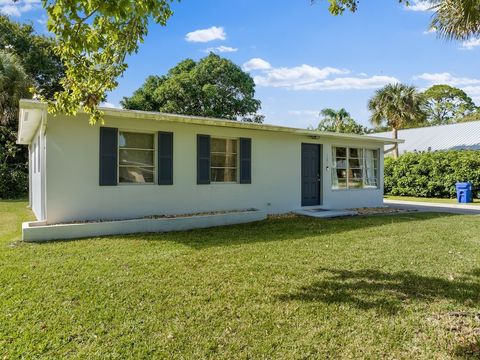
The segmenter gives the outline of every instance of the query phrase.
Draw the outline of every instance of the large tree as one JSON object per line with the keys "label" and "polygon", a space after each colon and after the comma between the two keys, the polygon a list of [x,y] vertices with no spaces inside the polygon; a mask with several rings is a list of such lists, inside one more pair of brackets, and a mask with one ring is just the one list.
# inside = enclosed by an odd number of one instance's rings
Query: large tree
{"label": "large tree", "polygon": [[473,101],[463,90],[447,85],[435,85],[424,91],[423,95],[425,102],[424,107],[429,125],[439,125],[453,123],[459,121],[467,115],[475,111],[476,107]]}
{"label": "large tree", "polygon": [[4,50],[0,50],[0,198],[8,198],[20,195],[26,191],[27,165],[27,152],[25,147],[16,146],[18,117],[18,103],[21,98],[31,97],[29,90],[32,84],[19,58],[15,55]]}
{"label": "large tree", "polygon": [[17,55],[26,73],[31,80],[31,85],[34,86],[36,94],[41,95],[49,99],[53,99],[54,93],[61,90],[60,80],[64,75],[64,68],[59,56],[54,53],[54,49],[55,41],[51,38],[35,34],[32,24],[22,24],[11,21],[8,17],[0,15],[0,49],[8,49],[8,51]]}
{"label": "large tree", "polygon": [[[375,92],[375,94],[368,103],[368,108],[371,112],[370,122],[376,126],[381,126],[385,124],[392,128],[394,140],[398,138],[398,130],[404,128],[411,127],[423,122],[425,119],[425,114],[422,108],[423,98],[417,91],[415,87],[396,83],[398,84],[389,84]],[[398,157],[398,147],[396,143],[392,149],[394,152],[394,157]]]}
{"label": "large tree", "polygon": [[359,124],[351,117],[350,113],[343,108],[337,110],[330,108],[326,108],[320,111],[320,116],[322,116],[317,129],[321,131],[329,131],[343,133],[347,133],[364,134],[369,131],[367,128]]}
{"label": "large tree", "polygon": [[183,60],[162,76],[149,76],[141,88],[135,91],[131,97],[125,97],[121,103],[123,107],[129,109],[166,112],[179,114],[223,118],[237,120],[261,122],[263,118],[258,112],[261,104],[259,100],[255,99],[255,84],[251,76],[231,61],[212,53],[198,62],[189,59]]}
{"label": "large tree", "polygon": [[[433,14],[430,27],[435,29],[439,35],[446,38],[464,40],[480,36],[480,6],[478,0],[419,0],[432,8]],[[354,13],[357,9],[359,4],[359,0],[328,0],[329,4],[329,11],[334,15],[341,15],[346,9]],[[409,6],[412,0],[396,0],[400,3],[403,3]],[[310,0],[314,2],[317,0]]]}
{"label": "large tree", "polygon": [[63,112],[69,114],[74,114],[82,107],[90,116],[90,122],[94,123],[102,117],[102,113],[98,108],[99,103],[105,99],[106,93],[117,87],[117,78],[122,75],[127,67],[126,56],[137,51],[148,31],[149,19],[164,26],[167,20],[172,14],[170,7],[171,0],[41,0],[48,14],[47,29],[56,36],[58,43],[55,49],[65,65],[65,77],[62,81],[63,90],[55,95],[55,102],[50,102],[50,110]]}

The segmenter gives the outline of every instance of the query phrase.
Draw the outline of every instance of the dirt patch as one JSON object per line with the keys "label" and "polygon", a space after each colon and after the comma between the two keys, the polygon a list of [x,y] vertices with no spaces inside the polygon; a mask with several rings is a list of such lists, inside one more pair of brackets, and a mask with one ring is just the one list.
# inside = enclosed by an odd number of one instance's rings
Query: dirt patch
{"label": "dirt patch", "polygon": [[292,212],[288,212],[290,213],[278,214],[271,214],[266,217],[269,219],[289,219],[298,217],[298,215]]}
{"label": "dirt patch", "polygon": [[145,216],[140,218],[120,219],[105,219],[87,220],[67,222],[51,224],[48,225],[67,225],[74,224],[97,223],[109,222],[120,221],[132,220],[153,219],[169,219],[190,217],[201,216],[217,215],[235,213],[258,211],[257,209],[250,208],[252,209],[228,210],[221,211],[199,212],[190,213],[171,215],[165,214],[153,215]]}
{"label": "dirt patch", "polygon": [[358,213],[358,215],[366,215],[385,214],[393,214],[402,213],[413,212],[417,210],[402,209],[387,207],[374,207],[372,208],[357,208],[347,209],[353,211],[354,211]]}
{"label": "dirt patch", "polygon": [[434,315],[431,320],[453,335],[454,341],[452,352],[457,356],[464,357],[480,358],[480,312],[473,312],[455,311],[442,314]]}

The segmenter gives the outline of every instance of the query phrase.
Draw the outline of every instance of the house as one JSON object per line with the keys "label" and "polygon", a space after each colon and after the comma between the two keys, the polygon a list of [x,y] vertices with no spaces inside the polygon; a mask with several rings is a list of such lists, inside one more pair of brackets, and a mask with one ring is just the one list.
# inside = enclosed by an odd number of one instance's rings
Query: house
{"label": "house", "polygon": [[[480,150],[480,121],[468,122],[444,125],[398,130],[398,137],[404,140],[404,143],[399,144],[399,153],[414,152],[449,150]],[[371,134],[376,137],[391,137],[391,131]]]}
{"label": "house", "polygon": [[402,142],[387,138],[323,132],[277,126],[198,117],[149,112],[103,108],[105,124],[89,125],[87,115],[80,112],[77,116],[49,115],[45,104],[31,100],[21,100],[18,143],[28,145],[30,152],[30,204],[35,215],[42,225],[60,224],[85,221],[135,219],[152,216],[197,213],[257,208],[268,214],[288,212],[300,208],[319,207],[333,209],[382,206],[383,202],[383,149],[385,145]]}

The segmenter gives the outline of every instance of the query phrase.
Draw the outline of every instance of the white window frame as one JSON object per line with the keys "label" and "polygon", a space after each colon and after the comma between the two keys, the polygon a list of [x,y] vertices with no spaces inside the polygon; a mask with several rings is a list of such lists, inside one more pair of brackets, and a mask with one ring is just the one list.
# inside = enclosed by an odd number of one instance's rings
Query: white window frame
{"label": "white window frame", "polygon": [[[239,183],[239,153],[240,139],[235,137],[231,137],[219,136],[211,135],[210,138],[210,176],[211,178],[211,174],[212,168],[219,169],[235,169],[236,171],[236,177],[235,181],[211,181],[212,184],[235,184]],[[211,144],[213,139],[232,140],[236,140],[236,153],[235,151],[236,159],[236,166],[234,167],[212,167],[212,155]],[[223,154],[225,153],[215,152],[219,154]]]}
{"label": "white window frame", "polygon": [[[351,191],[374,190],[380,190],[380,153],[381,149],[372,147],[357,146],[337,145],[332,145],[331,151],[332,161],[330,181],[331,181],[331,191],[343,191],[347,190]],[[350,153],[350,149],[357,149],[361,150],[362,154],[362,162],[361,166],[362,172],[362,187],[358,188],[349,188]],[[333,173],[337,171],[336,162],[336,148],[346,148],[346,168],[345,168],[347,176],[346,179],[346,188],[334,188],[333,181],[332,182]],[[377,173],[377,186],[366,185],[366,164],[365,162],[366,158],[365,156],[366,150],[376,150],[377,152],[376,161],[377,165],[376,169]]]}
{"label": "white window frame", "polygon": [[[155,185],[157,182],[157,162],[157,147],[158,146],[156,132],[151,131],[147,131],[128,129],[118,129],[117,142],[117,184],[123,186]],[[129,183],[120,181],[120,167],[130,167],[132,166],[120,165],[120,150],[134,150],[153,151],[153,182],[133,182]],[[153,136],[153,149],[126,148],[120,148],[120,137],[121,133],[127,133],[148,134]]]}

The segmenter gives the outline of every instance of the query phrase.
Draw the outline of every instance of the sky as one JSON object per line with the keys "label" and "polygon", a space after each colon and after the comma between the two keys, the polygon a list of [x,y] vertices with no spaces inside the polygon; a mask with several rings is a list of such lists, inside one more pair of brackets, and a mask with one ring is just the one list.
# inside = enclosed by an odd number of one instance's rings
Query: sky
{"label": "sky", "polygon": [[[427,4],[414,1],[409,8],[395,0],[360,0],[358,12],[336,17],[328,14],[328,0],[318,0],[313,4],[308,0],[183,0],[173,3],[174,14],[164,27],[151,22],[148,35],[137,53],[127,58],[128,68],[120,80],[118,88],[108,94],[107,105],[118,107],[122,98],[130,95],[141,86],[147,76],[164,74],[177,63],[186,58],[197,60],[213,51],[233,61],[251,74],[256,84],[256,96],[262,103],[261,113],[265,115],[265,123],[303,128],[318,125],[320,110],[327,107],[336,109],[345,108],[360,124],[369,125],[368,101],[377,89],[389,83],[400,82],[413,85],[422,90],[434,84],[447,84],[464,89],[480,106],[480,77],[478,65],[480,50],[480,40],[475,39],[463,42],[443,40],[428,28],[432,14]],[[13,3],[9,0],[0,0],[0,12],[9,15],[15,21],[32,22],[39,33],[46,33],[46,15],[39,0],[23,0]]]}

